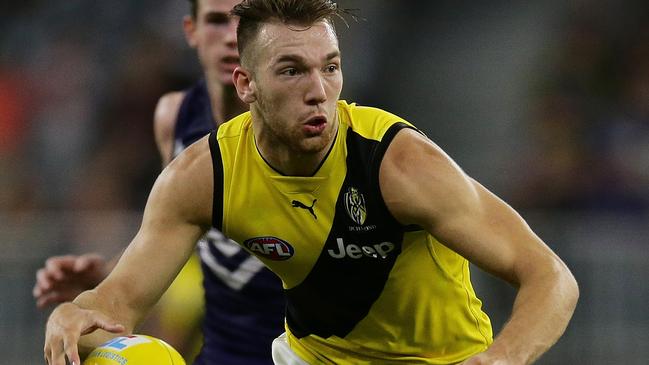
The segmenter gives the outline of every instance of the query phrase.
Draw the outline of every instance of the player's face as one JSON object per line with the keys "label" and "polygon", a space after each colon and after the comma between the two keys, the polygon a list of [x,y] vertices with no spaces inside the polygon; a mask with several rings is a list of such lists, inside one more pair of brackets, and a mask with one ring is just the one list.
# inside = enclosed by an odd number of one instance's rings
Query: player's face
{"label": "player's face", "polygon": [[337,38],[333,29],[329,23],[321,21],[306,29],[299,27],[290,27],[280,23],[271,23],[263,26],[254,44],[253,76],[251,85],[257,100],[251,107],[263,121],[264,129],[279,142],[298,153],[318,153],[328,146],[337,129],[337,104],[343,84],[340,53]]}
{"label": "player's face", "polygon": [[[232,84],[232,72],[239,64],[239,57],[237,47],[236,29],[238,20],[229,16],[230,10],[241,0],[198,0],[197,16],[195,20],[187,19],[185,27],[190,45],[197,49],[199,59],[209,80],[217,80],[223,84]],[[188,30],[188,21],[191,23]]]}

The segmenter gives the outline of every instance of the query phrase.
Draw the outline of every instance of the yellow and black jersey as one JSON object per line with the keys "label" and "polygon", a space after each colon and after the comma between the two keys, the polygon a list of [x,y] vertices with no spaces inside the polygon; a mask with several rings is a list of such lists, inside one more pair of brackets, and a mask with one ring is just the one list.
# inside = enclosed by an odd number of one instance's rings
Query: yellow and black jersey
{"label": "yellow and black jersey", "polygon": [[339,125],[333,146],[315,174],[307,178],[281,175],[265,162],[256,148],[250,114],[246,113],[221,126],[209,139],[214,167],[215,182],[213,225],[262,261],[282,279],[287,300],[286,326],[289,346],[308,363],[345,364],[415,363],[430,364],[454,364],[486,349],[492,341],[491,325],[471,285],[468,261],[446,247],[425,231],[400,225],[389,212],[382,198],[378,182],[379,168],[387,147],[400,129],[414,127],[399,117],[378,109],[358,106],[340,101],[337,109]]}

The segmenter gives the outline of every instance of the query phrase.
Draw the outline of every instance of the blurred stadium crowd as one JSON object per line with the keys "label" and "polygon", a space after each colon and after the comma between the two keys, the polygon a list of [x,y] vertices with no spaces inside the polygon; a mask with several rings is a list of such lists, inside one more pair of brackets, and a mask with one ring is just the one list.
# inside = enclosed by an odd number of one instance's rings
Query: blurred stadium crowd
{"label": "blurred stadium crowd", "polygon": [[517,192],[514,202],[520,207],[536,209],[612,211],[630,213],[646,213],[649,206],[649,7],[645,4],[641,7],[628,6],[623,17],[611,16],[608,9],[591,8],[585,2],[564,20],[560,33],[562,39],[547,50],[546,57],[541,58],[542,70],[532,88],[533,109],[528,121],[529,127],[528,135],[533,147],[523,166],[526,177]]}
{"label": "blurred stadium crowd", "polygon": [[[586,217],[569,230],[592,237],[622,221],[632,227],[619,235],[631,258],[646,250],[646,228],[649,215],[649,4],[645,1],[537,1],[529,2],[497,1],[486,4],[441,1],[341,0],[341,4],[360,9],[367,20],[340,31],[346,74],[345,98],[395,111],[421,128],[473,175],[550,233],[568,217]],[[0,288],[16,294],[13,302],[5,300],[0,311],[0,324],[0,338],[8,339],[3,330],[28,324],[24,336],[41,336],[42,317],[34,316],[29,296],[36,267],[50,254],[95,249],[113,252],[119,240],[112,236],[125,221],[133,225],[160,167],[151,129],[154,104],[163,92],[188,86],[199,74],[198,63],[182,37],[181,18],[187,9],[186,1],[115,1],[105,2],[32,0],[5,4],[0,15],[0,241]],[[576,275],[585,287],[575,323],[594,333],[603,328],[586,325],[599,307],[589,307],[589,300],[606,294],[601,282],[588,280],[592,262],[584,263],[580,254],[585,247],[562,248],[560,240],[549,243],[575,267]],[[649,299],[648,288],[617,282],[613,294]],[[575,359],[584,343],[575,340],[559,348],[552,359]],[[628,364],[644,364],[649,352],[621,344],[616,353],[629,353]],[[602,276],[602,280],[633,280],[649,271],[634,265],[634,272]],[[638,341],[648,340],[649,318],[625,318],[641,326],[635,332],[624,326],[622,332],[645,334]],[[40,229],[34,222],[46,214],[49,235],[20,236]],[[106,217],[101,212],[124,212],[116,225],[112,219],[95,219],[88,229],[88,216]],[[0,342],[1,349],[40,349],[41,343],[22,345]],[[16,319],[11,303],[28,308]],[[498,111],[481,110],[480,106],[494,102],[499,105]],[[580,330],[569,329],[567,337],[589,336]],[[590,363],[606,364],[592,355]],[[16,254],[12,251],[30,250],[30,255]],[[639,264],[648,267],[645,253]],[[67,217],[64,225],[56,218]],[[24,275],[14,273],[22,267]]]}
{"label": "blurred stadium crowd", "polygon": [[195,62],[185,62],[179,15],[187,5],[182,2],[166,2],[166,7],[155,1],[113,2],[102,4],[74,1],[57,4],[35,1],[38,5],[17,2],[13,15],[3,21],[6,29],[2,32],[3,52],[0,61],[0,98],[1,121],[0,144],[2,175],[0,182],[2,208],[6,211],[88,209],[141,209],[153,178],[159,169],[152,131],[152,111],[157,99],[163,92],[185,86],[187,76],[196,70]]}
{"label": "blurred stadium crowd", "polygon": [[[145,1],[98,4],[76,1],[55,4],[35,1],[12,3],[2,19],[0,74],[0,205],[4,212],[51,209],[139,209],[159,168],[151,131],[152,111],[156,100],[165,91],[185,87],[198,73],[197,63],[183,42],[179,16],[187,5],[179,1]],[[529,94],[520,98],[530,106],[518,136],[527,148],[524,154],[512,153],[509,158],[520,163],[518,177],[498,190],[516,206],[527,209],[572,210],[609,210],[644,213],[649,206],[649,24],[647,5],[639,1],[612,2],[598,7],[586,0],[573,3],[558,20],[558,27],[548,34],[529,86]],[[370,80],[373,87],[366,90],[356,86],[352,99],[380,100],[380,89],[390,87],[379,80]],[[445,126],[414,115],[407,115],[426,130],[437,130]],[[389,6],[406,12],[416,6]],[[421,7],[436,11],[436,7],[422,3]],[[453,120],[441,114],[436,120]],[[374,54],[390,52],[379,48]],[[394,37],[405,34],[395,30]]]}

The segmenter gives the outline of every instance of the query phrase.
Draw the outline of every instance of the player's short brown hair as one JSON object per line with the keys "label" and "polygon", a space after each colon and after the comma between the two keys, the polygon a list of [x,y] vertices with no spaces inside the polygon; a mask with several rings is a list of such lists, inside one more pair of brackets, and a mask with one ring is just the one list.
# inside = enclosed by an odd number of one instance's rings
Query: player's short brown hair
{"label": "player's short brown hair", "polygon": [[281,22],[285,24],[307,27],[319,21],[324,20],[334,26],[333,19],[336,16],[340,17],[340,12],[336,3],[332,0],[245,0],[235,6],[231,12],[232,15],[239,17],[239,23],[237,31],[239,54],[243,62],[246,55],[246,50],[255,38],[263,24],[275,21]]}

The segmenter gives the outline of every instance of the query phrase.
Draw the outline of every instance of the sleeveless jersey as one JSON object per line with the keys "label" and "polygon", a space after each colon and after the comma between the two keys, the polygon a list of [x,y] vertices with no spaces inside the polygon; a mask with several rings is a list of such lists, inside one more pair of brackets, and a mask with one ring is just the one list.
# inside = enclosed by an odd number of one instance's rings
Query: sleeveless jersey
{"label": "sleeveless jersey", "polygon": [[[203,346],[194,364],[268,365],[272,363],[270,347],[273,339],[283,332],[285,302],[280,280],[256,258],[250,255],[238,245],[216,230],[211,230],[198,243],[198,251],[200,256],[205,294],[205,319],[203,323]],[[187,90],[179,110],[175,129],[174,156],[187,147],[216,128],[206,84],[204,79]]]}
{"label": "sleeveless jersey", "polygon": [[358,106],[340,100],[337,112],[339,123],[335,141],[318,171],[311,177],[294,177],[281,175],[266,163],[255,146],[250,113],[246,113],[225,124],[209,137],[215,176],[213,224],[261,260],[282,279],[287,299],[286,328],[289,345],[305,361],[312,364],[454,364],[485,350],[492,341],[491,325],[470,283],[468,261],[445,246],[428,233],[416,227],[404,227],[390,214],[382,198],[378,181],[379,167],[388,145],[399,130],[414,127],[397,116],[378,109]]}

